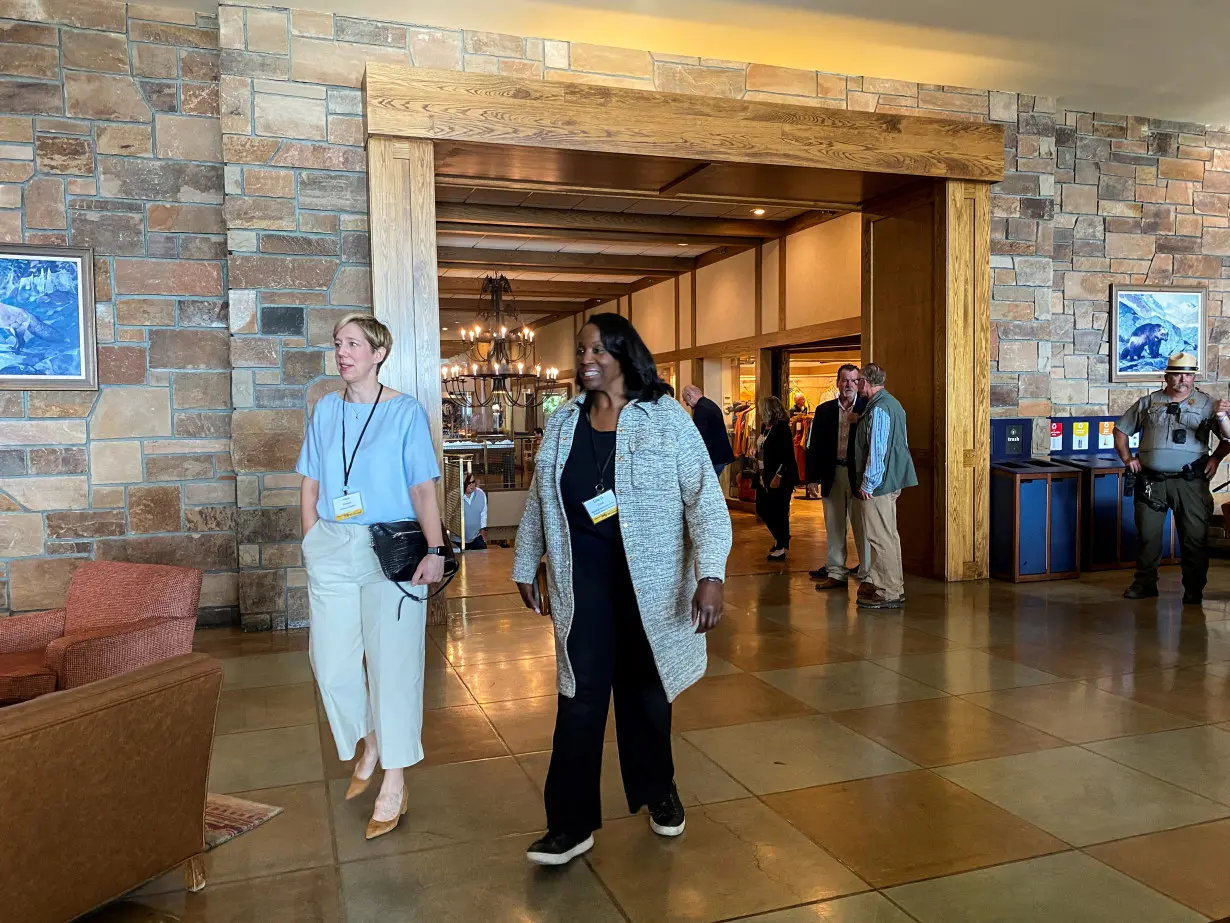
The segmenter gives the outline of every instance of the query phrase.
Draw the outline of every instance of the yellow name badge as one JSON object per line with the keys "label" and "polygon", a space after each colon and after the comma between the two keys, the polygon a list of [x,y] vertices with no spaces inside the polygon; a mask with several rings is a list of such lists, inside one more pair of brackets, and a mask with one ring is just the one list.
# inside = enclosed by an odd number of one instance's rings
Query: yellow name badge
{"label": "yellow name badge", "polygon": [[363,512],[361,493],[353,493],[334,498],[332,502],[335,520],[340,522],[359,515]]}
{"label": "yellow name badge", "polygon": [[618,510],[616,498],[613,491],[608,490],[589,500],[584,502],[584,506],[593,523],[597,524],[617,514]]}

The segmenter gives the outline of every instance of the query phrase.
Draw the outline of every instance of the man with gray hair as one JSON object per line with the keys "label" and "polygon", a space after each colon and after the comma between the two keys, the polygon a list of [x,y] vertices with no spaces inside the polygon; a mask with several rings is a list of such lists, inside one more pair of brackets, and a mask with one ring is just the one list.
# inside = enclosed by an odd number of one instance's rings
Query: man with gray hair
{"label": "man with gray hair", "polygon": [[859,382],[860,393],[867,403],[856,425],[854,441],[855,464],[854,483],[857,487],[858,504],[870,553],[869,580],[859,588],[858,607],[870,609],[900,609],[904,602],[904,582],[899,535],[897,527],[896,504],[901,490],[918,484],[908,445],[905,412],[901,405],[885,388],[886,374],[878,364],[868,364],[863,368]]}
{"label": "man with gray hair", "polygon": [[683,388],[681,395],[683,401],[693,412],[693,421],[699,432],[705,445],[716,474],[720,476],[724,468],[735,459],[726,428],[725,419],[719,406],[705,396],[699,387],[689,384]]}

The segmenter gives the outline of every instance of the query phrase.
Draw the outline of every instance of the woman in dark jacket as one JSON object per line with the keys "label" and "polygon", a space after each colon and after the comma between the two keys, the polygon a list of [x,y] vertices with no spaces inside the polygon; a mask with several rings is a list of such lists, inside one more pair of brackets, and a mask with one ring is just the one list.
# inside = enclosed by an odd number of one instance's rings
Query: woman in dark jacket
{"label": "woman in dark jacket", "polygon": [[774,538],[774,545],[767,557],[771,562],[785,559],[790,542],[790,503],[798,477],[792,437],[785,408],[777,397],[769,396],[761,400],[758,409],[761,422],[761,437],[758,455],[760,474],[757,490],[757,514],[766,525]]}

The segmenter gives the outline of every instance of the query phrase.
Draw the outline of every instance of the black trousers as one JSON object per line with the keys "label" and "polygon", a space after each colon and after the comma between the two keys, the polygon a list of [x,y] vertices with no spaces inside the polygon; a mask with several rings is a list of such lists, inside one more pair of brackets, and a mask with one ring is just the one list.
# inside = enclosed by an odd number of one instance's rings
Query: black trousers
{"label": "black trousers", "polygon": [[757,488],[756,508],[757,514],[767,527],[775,541],[777,548],[790,548],[790,506],[794,487],[767,488],[762,485]]}
{"label": "black trousers", "polygon": [[597,568],[575,555],[574,582],[575,611],[568,641],[569,658],[576,678],[575,697],[559,696],[551,762],[544,790],[548,832],[584,837],[602,826],[600,786],[603,747],[608,710],[613,690],[618,747],[625,794],[631,813],[669,795],[675,774],[671,749],[671,710],[646,638],[626,562],[614,568]]}

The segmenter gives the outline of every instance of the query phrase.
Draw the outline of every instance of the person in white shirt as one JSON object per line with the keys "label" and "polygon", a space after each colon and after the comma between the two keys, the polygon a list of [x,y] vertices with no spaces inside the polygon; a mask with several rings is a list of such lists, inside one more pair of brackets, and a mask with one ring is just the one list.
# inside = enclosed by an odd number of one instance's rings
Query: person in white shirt
{"label": "person in white shirt", "polygon": [[488,514],[486,493],[478,487],[474,474],[467,474],[464,483],[464,518],[466,550],[483,550],[487,548],[486,533]]}

